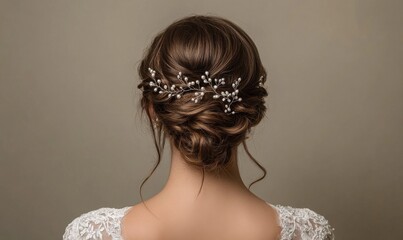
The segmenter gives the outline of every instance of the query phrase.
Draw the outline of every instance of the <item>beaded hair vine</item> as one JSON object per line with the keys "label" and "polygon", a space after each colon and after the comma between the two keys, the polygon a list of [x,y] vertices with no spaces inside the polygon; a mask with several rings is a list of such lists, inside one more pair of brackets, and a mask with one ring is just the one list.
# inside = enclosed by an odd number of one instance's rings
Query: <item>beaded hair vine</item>
{"label": "beaded hair vine", "polygon": [[[149,83],[149,86],[153,87],[154,92],[158,92],[160,94],[168,93],[168,100],[172,97],[181,98],[182,94],[191,91],[195,91],[194,96],[190,100],[196,103],[202,100],[205,93],[210,92],[214,93],[213,98],[216,99],[221,98],[222,102],[224,102],[225,107],[224,112],[227,114],[235,114],[235,111],[231,110],[231,106],[234,102],[238,102],[242,101],[242,98],[237,96],[239,92],[238,87],[241,80],[241,76],[232,84],[233,92],[225,91],[217,92],[220,85],[225,85],[225,78],[216,78],[212,79],[209,75],[209,71],[205,71],[205,74],[201,75],[201,79],[193,81],[189,81],[188,77],[187,77],[180,72],[178,73],[177,77],[185,86],[179,86],[179,87],[174,84],[170,86],[166,84],[162,85],[162,81],[160,79],[156,79],[155,75],[156,71],[149,67],[148,69],[151,75],[152,79]],[[263,87],[263,74],[259,79],[259,84],[256,88]],[[200,84],[208,84],[211,88],[211,90],[206,90],[206,88]]]}

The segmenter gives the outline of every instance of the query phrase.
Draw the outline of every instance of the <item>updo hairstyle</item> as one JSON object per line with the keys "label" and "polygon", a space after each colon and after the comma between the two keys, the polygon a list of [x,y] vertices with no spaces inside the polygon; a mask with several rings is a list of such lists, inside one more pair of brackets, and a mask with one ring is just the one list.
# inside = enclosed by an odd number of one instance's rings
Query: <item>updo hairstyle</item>
{"label": "updo hairstyle", "polygon": [[[187,163],[199,168],[204,172],[219,172],[227,166],[232,160],[233,149],[242,142],[248,155],[263,171],[265,175],[248,186],[266,177],[266,170],[250,155],[245,142],[252,127],[256,126],[264,117],[266,110],[264,97],[268,96],[267,90],[263,87],[258,88],[260,76],[264,76],[262,83],[266,81],[266,71],[261,62],[258,51],[253,41],[240,27],[226,19],[215,16],[193,15],[175,21],[155,36],[150,45],[146,50],[137,70],[141,81],[137,87],[142,90],[140,105],[142,112],[146,112],[148,117],[158,155],[158,160],[150,175],[143,181],[142,186],[155,170],[160,163],[162,151],[164,147],[166,136],[170,138]],[[206,70],[214,78],[224,77],[227,89],[221,91],[232,90],[231,84],[240,76],[239,95],[243,100],[235,103],[230,107],[237,113],[233,114],[225,114],[223,101],[212,97],[213,93],[207,93],[200,102],[196,103],[190,100],[195,95],[191,92],[185,94],[180,98],[168,98],[166,94],[157,94],[149,84],[152,79],[149,71],[149,67],[155,70],[155,74],[163,84],[182,86],[177,76],[179,71],[190,79],[199,79]],[[153,120],[158,119],[158,125],[153,127]]]}

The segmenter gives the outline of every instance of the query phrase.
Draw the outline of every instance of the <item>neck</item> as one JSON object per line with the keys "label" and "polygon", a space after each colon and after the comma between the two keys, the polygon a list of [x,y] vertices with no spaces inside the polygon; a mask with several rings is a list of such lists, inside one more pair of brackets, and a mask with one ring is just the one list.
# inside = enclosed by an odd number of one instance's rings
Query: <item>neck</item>
{"label": "neck", "polygon": [[226,168],[218,173],[216,172],[206,172],[205,171],[203,185],[199,195],[199,192],[203,179],[202,171],[194,166],[187,163],[179,151],[172,142],[170,142],[171,150],[171,160],[170,173],[167,181],[161,193],[166,197],[179,201],[183,204],[188,204],[197,200],[221,201],[226,201],[233,196],[242,194],[250,196],[252,194],[244,184],[241,178],[237,162],[237,148],[233,149],[232,159]]}

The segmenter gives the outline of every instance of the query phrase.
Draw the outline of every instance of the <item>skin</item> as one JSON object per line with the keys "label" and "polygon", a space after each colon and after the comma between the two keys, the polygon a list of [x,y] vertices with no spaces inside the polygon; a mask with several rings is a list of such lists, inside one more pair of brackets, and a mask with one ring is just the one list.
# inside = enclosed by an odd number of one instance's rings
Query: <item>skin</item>
{"label": "skin", "polygon": [[216,173],[205,173],[203,188],[197,197],[202,179],[202,171],[186,163],[179,151],[170,140],[171,154],[171,161],[169,177],[162,190],[152,197],[133,206],[122,220],[122,235],[125,240],[216,240],[270,240],[279,239],[280,231],[277,212],[262,199],[255,195],[246,187],[241,178],[237,162],[237,148],[233,149],[234,157],[224,172]]}

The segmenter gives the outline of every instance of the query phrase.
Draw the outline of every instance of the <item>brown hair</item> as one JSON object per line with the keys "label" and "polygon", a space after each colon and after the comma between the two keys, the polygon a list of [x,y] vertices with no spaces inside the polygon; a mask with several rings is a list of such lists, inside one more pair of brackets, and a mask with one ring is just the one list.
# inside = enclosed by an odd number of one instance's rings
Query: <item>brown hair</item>
{"label": "brown hair", "polygon": [[[153,173],[161,161],[161,156],[165,143],[166,133],[171,139],[175,146],[180,151],[186,162],[200,168],[204,172],[220,171],[232,160],[232,149],[242,143],[248,155],[264,172],[263,176],[249,185],[249,187],[266,176],[266,170],[252,156],[248,150],[245,142],[252,127],[258,124],[264,116],[266,110],[264,98],[269,94],[264,87],[257,88],[260,76],[264,76],[262,82],[266,82],[266,71],[262,64],[256,47],[253,41],[240,27],[228,20],[217,16],[193,15],[178,20],[156,35],[150,46],[146,50],[142,60],[138,67],[138,71],[141,81],[138,87],[143,93],[140,103],[142,112],[146,112],[148,117],[158,155],[157,162],[148,177],[144,179],[140,187],[140,194],[142,201],[141,190],[142,186]],[[242,101],[231,106],[236,113],[228,115],[224,113],[223,104],[220,99],[205,96],[198,104],[189,100],[195,95],[191,93],[183,94],[182,98],[167,98],[167,94],[156,94],[148,83],[152,80],[148,67],[155,70],[156,74],[163,84],[180,86],[182,83],[177,79],[178,71],[190,79],[197,79],[208,70],[211,76],[225,77],[226,85],[230,86],[239,77],[243,78],[238,87]],[[157,117],[161,124],[154,130],[151,117]]]}

